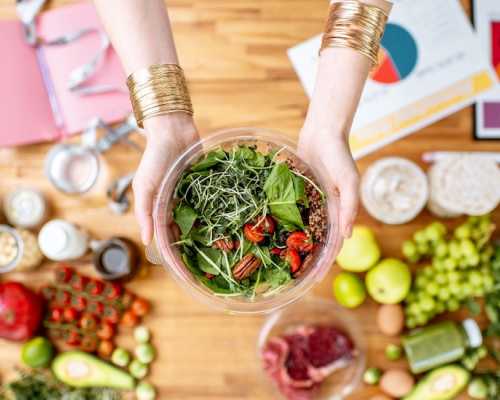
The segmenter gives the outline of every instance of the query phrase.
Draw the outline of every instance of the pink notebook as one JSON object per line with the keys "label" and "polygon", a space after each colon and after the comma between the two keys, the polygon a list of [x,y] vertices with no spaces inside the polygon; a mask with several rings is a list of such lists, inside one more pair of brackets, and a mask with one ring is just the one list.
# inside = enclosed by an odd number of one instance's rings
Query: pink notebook
{"label": "pink notebook", "polygon": [[[96,74],[87,84],[103,84],[121,88],[122,91],[82,96],[68,90],[68,81],[71,71],[89,61],[97,52],[100,46],[100,38],[98,34],[89,34],[70,44],[59,46],[42,46],[35,50],[24,41],[22,27],[19,21],[0,21],[0,53],[2,57],[0,64],[0,95],[4,97],[0,107],[0,119],[3,123],[0,129],[0,146],[14,146],[58,139],[82,131],[93,117],[99,117],[109,123],[123,119],[131,109],[125,85],[125,76],[115,52],[109,49]],[[94,7],[91,3],[80,3],[46,12],[38,18],[38,34],[48,40],[85,28],[101,28]]]}

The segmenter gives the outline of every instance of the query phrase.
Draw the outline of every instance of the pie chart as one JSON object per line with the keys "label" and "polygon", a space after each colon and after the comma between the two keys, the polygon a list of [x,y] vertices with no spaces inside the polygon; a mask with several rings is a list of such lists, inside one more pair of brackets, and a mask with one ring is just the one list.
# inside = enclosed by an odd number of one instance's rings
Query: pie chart
{"label": "pie chart", "polygon": [[410,32],[400,25],[392,23],[388,23],[383,37],[381,41],[381,46],[378,57],[379,61],[378,65],[372,72],[370,77],[374,81],[384,84],[393,84],[401,81],[408,77],[416,67],[418,58],[418,51],[416,42]]}

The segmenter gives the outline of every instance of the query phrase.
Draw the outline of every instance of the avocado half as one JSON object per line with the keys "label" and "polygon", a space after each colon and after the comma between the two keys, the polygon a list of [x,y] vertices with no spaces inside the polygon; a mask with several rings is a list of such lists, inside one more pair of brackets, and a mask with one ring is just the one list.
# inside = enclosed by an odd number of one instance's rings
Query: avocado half
{"label": "avocado half", "polygon": [[427,374],[425,376],[403,400],[452,400],[464,389],[468,382],[471,374],[465,369],[457,365],[450,365],[435,369]]}
{"label": "avocado half", "polygon": [[70,386],[77,387],[105,387],[126,390],[132,390],[135,386],[135,381],[133,377],[124,371],[105,362],[96,357],[81,351],[69,351],[60,354],[55,358],[52,364],[52,369],[57,379]]}

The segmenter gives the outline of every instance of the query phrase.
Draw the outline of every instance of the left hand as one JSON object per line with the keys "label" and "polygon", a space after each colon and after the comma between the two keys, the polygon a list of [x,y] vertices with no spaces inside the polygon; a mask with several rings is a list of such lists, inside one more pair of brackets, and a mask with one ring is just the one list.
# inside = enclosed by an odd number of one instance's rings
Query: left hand
{"label": "left hand", "polygon": [[326,175],[331,179],[331,183],[337,188],[340,194],[340,216],[341,232],[344,238],[351,237],[353,225],[357,215],[359,202],[359,174],[348,145],[348,141],[346,135],[340,133],[332,132],[328,129],[313,129],[305,126],[301,131],[298,148],[299,154],[312,165],[318,169],[322,169],[326,168]]}

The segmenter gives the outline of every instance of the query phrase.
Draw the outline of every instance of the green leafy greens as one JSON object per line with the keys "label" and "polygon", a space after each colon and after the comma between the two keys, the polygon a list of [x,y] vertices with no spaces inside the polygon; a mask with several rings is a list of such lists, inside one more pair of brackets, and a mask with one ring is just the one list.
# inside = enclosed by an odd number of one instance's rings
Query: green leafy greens
{"label": "green leafy greens", "polygon": [[[279,246],[285,246],[280,242],[283,231],[293,231],[306,229],[299,209],[309,207],[304,178],[292,172],[286,163],[275,161],[275,153],[264,154],[249,146],[236,146],[230,150],[217,149],[210,152],[184,172],[176,186],[176,195],[178,202],[173,212],[173,216],[182,233],[182,238],[178,243],[181,247],[182,259],[187,268],[206,286],[216,294],[224,296],[242,295],[252,298],[264,289],[278,290],[293,279],[287,262],[277,255],[271,253],[270,249]],[[245,239],[243,232],[244,224],[260,222],[269,214],[278,222],[277,230],[262,243],[255,244]],[[261,260],[261,267],[251,275],[240,281],[235,281],[232,269],[250,252]],[[215,243],[222,240],[240,244],[225,250],[216,247]]]}

